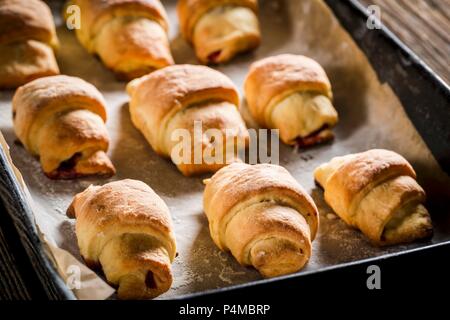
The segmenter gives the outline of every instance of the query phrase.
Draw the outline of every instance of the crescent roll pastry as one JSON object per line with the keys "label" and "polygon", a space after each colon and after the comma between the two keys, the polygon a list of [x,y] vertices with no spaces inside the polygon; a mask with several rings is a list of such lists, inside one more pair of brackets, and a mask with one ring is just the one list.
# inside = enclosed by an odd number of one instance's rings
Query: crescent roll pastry
{"label": "crescent roll pastry", "polygon": [[206,185],[204,196],[204,209],[209,222],[211,236],[217,246],[224,251],[230,251],[240,264],[255,267],[264,277],[272,277],[295,272],[303,268],[311,256],[311,241],[315,238],[318,227],[318,211],[312,199],[288,172],[284,167],[269,164],[251,165],[241,163],[234,163],[220,170],[210,179],[205,181]]}
{"label": "crescent roll pastry", "polygon": [[304,146],[310,146],[333,138],[332,128],[338,121],[338,115],[332,104],[332,92],[330,82],[323,68],[315,61],[304,56],[284,54],[263,59],[252,64],[248,75],[245,81],[245,92],[250,112],[260,126],[273,129],[278,129],[281,140],[286,144]]}
{"label": "crescent roll pastry", "polygon": [[181,172],[186,176],[215,171],[232,162],[239,161],[238,153],[248,145],[249,135],[243,119],[238,111],[239,101],[239,95],[231,80],[223,74],[205,66],[183,65],[177,65],[168,67],[130,82],[126,88],[130,96],[130,111],[133,124],[141,131],[152,147],[159,155],[171,158]]}
{"label": "crescent roll pastry", "polygon": [[202,63],[222,63],[230,60],[239,53],[251,50],[259,46],[261,39],[257,14],[258,8],[257,0],[179,0],[177,8],[181,31],[185,39],[193,44],[198,58]]}
{"label": "crescent roll pastry", "polygon": [[123,299],[147,299],[156,297],[170,289],[172,281],[171,263],[174,259],[176,254],[176,244],[172,229],[172,223],[169,209],[161,198],[147,185],[140,181],[127,179],[113,182],[100,186],[90,186],[84,191],[75,196],[67,212],[69,216],[76,217],[76,233],[81,254],[89,267],[101,267],[108,281],[118,287],[118,298]]}
{"label": "crescent roll pastry", "polygon": [[55,179],[68,179],[97,174],[108,176],[115,174],[115,170],[106,153],[109,143],[109,136],[105,125],[106,117],[105,102],[100,92],[92,85],[79,78],[60,75],[37,79],[25,85],[18,88],[13,98],[13,122],[16,135],[27,150],[32,154],[39,157],[44,173],[49,177]]}
{"label": "crescent roll pastry", "polygon": [[335,158],[317,168],[314,173],[315,179],[325,189],[325,200],[346,223],[361,230],[372,242],[378,245],[388,245],[409,242],[431,236],[432,232],[431,220],[428,211],[423,205],[425,201],[425,191],[417,184],[415,172],[409,163],[403,157],[392,151],[377,149]]}
{"label": "crescent roll pastry", "polygon": [[59,70],[53,50],[57,48],[58,44],[53,18],[50,10],[44,2],[39,0],[0,0],[0,88],[15,88],[32,80],[40,77],[59,74]]}
{"label": "crescent roll pastry", "polygon": [[76,5],[80,7],[81,23],[81,28],[76,29],[76,35],[82,45],[92,54],[97,54],[108,68],[114,71],[120,79],[130,80],[174,63],[170,50],[167,33],[168,29],[168,20],[163,6],[159,0],[75,0],[70,0],[67,5]]}

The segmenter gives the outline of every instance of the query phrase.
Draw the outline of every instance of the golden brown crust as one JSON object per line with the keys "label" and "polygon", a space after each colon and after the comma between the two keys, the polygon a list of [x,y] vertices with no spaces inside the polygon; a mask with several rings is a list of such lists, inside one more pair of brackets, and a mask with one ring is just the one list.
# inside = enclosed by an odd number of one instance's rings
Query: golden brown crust
{"label": "golden brown crust", "polygon": [[378,149],[370,150],[369,151],[353,155],[346,156],[346,159],[332,175],[328,177],[325,183],[326,184],[325,199],[331,203],[332,202],[336,212],[344,214],[348,217],[347,220],[351,220],[351,216],[353,212],[352,205],[356,206],[364,195],[364,189],[367,193],[368,185],[378,184],[393,177],[402,176],[409,176],[415,179],[416,175],[410,164],[401,156],[391,151]]}
{"label": "golden brown crust", "polygon": [[0,44],[25,41],[28,40],[35,40],[56,47],[58,43],[56,36],[55,27],[50,9],[43,1],[37,0],[2,0],[0,3]]}
{"label": "golden brown crust", "polygon": [[52,48],[41,42],[33,40],[27,40],[22,42],[5,44],[0,45],[0,88],[14,88],[38,78],[55,75],[59,74],[59,69]]}
{"label": "golden brown crust", "polygon": [[239,105],[239,96],[236,88],[230,79],[223,74],[208,67],[191,65],[175,65],[163,69],[130,82],[127,87],[127,91],[131,97],[130,108],[136,107],[148,101],[147,97],[152,96],[153,98],[148,107],[151,107],[153,115],[157,122],[163,121],[167,115],[178,111],[189,106],[209,100],[227,101],[237,106]]}
{"label": "golden brown crust", "polygon": [[13,99],[13,110],[15,131],[19,139],[26,148],[33,152],[32,144],[29,141],[31,128],[35,120],[39,117],[42,112],[53,111],[55,108],[62,112],[62,109],[71,109],[75,107],[80,107],[83,109],[87,109],[99,115],[106,122],[106,114],[105,101],[102,95],[94,86],[79,78],[60,75],[35,80],[17,89]]}
{"label": "golden brown crust", "polygon": [[81,12],[81,28],[76,30],[77,37],[81,43],[89,52],[98,54],[107,67],[113,70],[119,78],[129,80],[146,74],[152,71],[174,63],[170,50],[167,36],[168,26],[168,19],[163,6],[159,0],[110,0],[102,1],[80,0],[71,0],[69,4],[79,5]]}
{"label": "golden brown crust", "polygon": [[36,0],[4,0],[0,2],[0,88],[15,88],[30,81],[40,77],[59,74],[59,71],[53,51],[58,45],[55,28],[52,15],[49,8],[44,2]]}
{"label": "golden brown crust", "polygon": [[[204,195],[204,205],[205,213],[213,215],[215,221],[212,225],[212,233],[218,236],[220,232],[218,230],[218,225],[235,206],[247,201],[252,201],[254,197],[258,198],[257,202],[273,200],[278,201],[277,196],[280,196],[279,203],[283,203],[287,206],[292,206],[304,216],[310,226],[312,239],[314,239],[317,231],[318,225],[317,209],[312,199],[288,172],[282,167],[268,164],[254,165],[253,166],[242,163],[236,163],[228,166],[216,173],[206,187]],[[216,237],[216,242],[218,246],[222,246],[220,240]]]}
{"label": "golden brown crust", "polygon": [[18,88],[13,98],[13,119],[16,135],[28,151],[35,155],[39,155],[44,172],[51,178],[70,178],[97,173],[104,175],[110,175],[114,173],[114,168],[104,153],[108,149],[109,137],[104,123],[106,119],[106,113],[105,102],[100,92],[92,85],[79,78],[64,76],[52,76],[38,79]]}
{"label": "golden brown crust", "polygon": [[261,34],[257,15],[258,5],[256,0],[243,0],[239,1],[233,0],[220,1],[200,0],[187,0],[185,1],[179,1],[177,9],[180,22],[180,29],[186,40],[193,44],[197,58],[204,64],[217,64],[227,62],[239,53],[249,51],[259,47],[261,40]]}
{"label": "golden brown crust", "polygon": [[246,209],[239,212],[227,225],[225,235],[225,241],[229,249],[241,265],[253,265],[264,277],[271,277],[293,272],[300,270],[308,261],[311,255],[312,248],[311,243],[310,228],[303,216],[298,213],[295,209],[268,202],[250,206]]}
{"label": "golden brown crust", "polygon": [[[244,123],[237,110],[239,103],[239,95],[234,85],[229,78],[219,72],[205,66],[181,65],[168,67],[128,83],[127,90],[131,98],[130,105],[130,112],[133,123],[144,135],[154,150],[159,154],[170,158],[173,145],[171,141],[172,132],[176,129],[182,128],[192,132],[195,120],[202,121],[202,129],[215,128],[220,130],[231,129],[236,129],[235,137],[245,140],[245,146],[248,139],[248,133]],[[179,169],[186,175],[197,174],[203,172],[215,171],[226,164],[221,164],[217,166],[202,163],[197,165],[192,163],[184,165],[179,165]]]}
{"label": "golden brown crust", "polygon": [[108,21],[115,18],[128,16],[143,17],[157,21],[167,32],[168,26],[168,22],[167,15],[164,8],[159,0],[107,0],[103,1],[81,0],[70,0],[68,5],[76,5],[80,7],[81,13],[81,23],[82,27],[77,32],[78,40],[91,52],[93,52],[92,41],[97,35]]}
{"label": "golden brown crust", "polygon": [[310,91],[320,93],[331,99],[332,97],[331,85],[327,76],[323,68],[315,61],[305,56],[284,54],[263,59],[252,64],[249,72],[245,81],[245,93],[250,111],[255,119],[261,126],[266,127],[270,126],[267,115],[270,108],[294,92],[306,92]]}
{"label": "golden brown crust", "polygon": [[[129,19],[122,20],[118,18],[113,21],[106,27],[101,30],[96,42],[96,51],[107,67],[115,71],[118,78],[122,80],[131,80],[135,78],[143,76],[157,69],[174,64],[169,48],[169,42],[166,34],[159,24],[148,19],[129,20]],[[121,48],[121,50],[116,49]]]}
{"label": "golden brown crust", "polygon": [[[382,237],[389,222],[402,210],[411,204],[415,208],[409,208],[412,214],[418,204],[425,202],[425,193],[415,180],[416,175],[412,167],[403,157],[392,151],[380,149],[375,149],[365,152],[334,158],[328,163],[317,168],[314,174],[316,179],[325,190],[325,200],[345,222],[360,229],[375,243],[380,245],[397,243],[402,242],[406,239],[412,240],[410,235],[400,235],[396,238],[387,240]],[[427,226],[422,224],[416,227],[422,231],[418,232],[412,231],[418,239],[430,234],[431,224]]]}
{"label": "golden brown crust", "polygon": [[[185,176],[189,176],[216,171],[232,162],[241,161],[238,157],[236,150],[240,151],[246,148],[249,142],[249,134],[244,122],[235,105],[225,101],[209,101],[196,106],[192,106],[176,114],[169,122],[166,133],[165,145],[167,150],[172,150],[178,146],[181,141],[177,139],[172,139],[172,133],[181,128],[187,131],[192,139],[186,147],[190,148],[191,154],[189,158],[182,161],[171,153],[172,161],[176,164],[178,168]],[[195,161],[195,151],[198,147],[202,152],[200,161]],[[213,131],[219,135],[212,136],[207,133]],[[201,137],[197,129],[201,127],[202,132]]]}
{"label": "golden brown crust", "polygon": [[169,210],[162,199],[145,183],[134,180],[127,179],[106,184],[102,186],[91,186],[83,192],[76,195],[67,212],[77,218],[76,230],[80,252],[84,259],[94,265],[101,265],[109,282],[119,287],[118,292],[120,299],[134,299],[153,298],[168,290],[172,282],[172,277],[170,264],[176,256],[176,245],[174,236],[172,232],[172,224]]}
{"label": "golden brown crust", "polygon": [[234,5],[239,6],[246,7],[252,10],[257,13],[258,9],[258,5],[257,0],[180,0],[177,4],[177,9],[178,15],[180,22],[180,29],[183,35],[186,40],[191,41],[192,37],[193,30],[199,19],[207,12],[217,6]]}
{"label": "golden brown crust", "polygon": [[[220,170],[207,182],[204,194],[204,210],[208,218],[211,236],[218,247],[223,250],[231,250],[233,254],[241,264],[256,266],[264,276],[272,276],[297,271],[308,261],[311,250],[310,242],[315,238],[318,226],[318,211],[312,199],[286,170],[279,166],[264,164],[251,166],[243,163],[234,163]],[[264,263],[258,258],[259,254],[265,256]],[[259,245],[263,249],[254,249]]]}
{"label": "golden brown crust", "polygon": [[50,178],[55,179],[72,179],[85,176],[94,175],[110,176],[115,173],[114,167],[106,154],[109,143],[109,136],[103,121],[98,115],[87,110],[79,109],[60,113],[56,113],[48,118],[38,130],[36,134],[38,138],[31,139],[35,141],[44,173]]}
{"label": "golden brown crust", "polygon": [[382,239],[386,224],[393,218],[394,214],[409,202],[413,202],[424,203],[426,198],[424,190],[418,185],[414,178],[405,175],[404,174],[380,184],[380,189],[384,188],[389,190],[389,192],[377,192],[377,204],[384,203],[384,206],[380,206],[373,210],[374,201],[361,201],[359,209],[360,213],[354,217],[355,225],[359,227],[362,232],[367,235],[369,239],[379,239],[380,243],[386,241]]}

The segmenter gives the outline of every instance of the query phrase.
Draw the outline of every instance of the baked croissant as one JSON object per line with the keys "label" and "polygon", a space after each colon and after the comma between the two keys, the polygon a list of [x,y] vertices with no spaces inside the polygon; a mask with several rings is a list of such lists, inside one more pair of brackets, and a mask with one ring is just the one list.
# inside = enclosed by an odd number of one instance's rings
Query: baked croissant
{"label": "baked croissant", "polygon": [[92,85],[79,78],[60,75],[37,79],[25,85],[18,88],[13,98],[13,120],[15,133],[19,140],[30,153],[39,157],[44,172],[49,178],[58,179],[68,179],[97,174],[108,176],[115,174],[115,170],[106,153],[109,143],[109,136],[105,125],[106,117],[105,101],[100,92]]}
{"label": "baked croissant", "polygon": [[40,77],[59,74],[59,70],[53,50],[58,47],[58,40],[56,35],[54,21],[50,10],[44,2],[39,0],[0,0],[0,88],[15,88],[32,80]]}
{"label": "baked croissant", "polygon": [[69,0],[68,5],[78,5],[81,13],[81,28],[76,29],[76,34],[81,44],[92,54],[97,54],[108,68],[114,71],[119,79],[130,80],[174,63],[170,50],[167,33],[168,29],[168,19],[163,6],[159,0]]}
{"label": "baked croissant", "polygon": [[176,244],[172,229],[172,223],[169,209],[161,198],[147,185],[140,181],[128,179],[109,183],[102,186],[90,186],[84,191],[75,196],[67,212],[70,217],[76,217],[76,233],[81,254],[89,267],[101,267],[108,281],[118,287],[118,298],[123,299],[147,299],[156,297],[170,289],[172,282],[171,263],[174,259],[176,254]]}
{"label": "baked croissant", "polygon": [[425,191],[417,184],[415,172],[409,163],[403,157],[392,151],[375,149],[365,152],[337,157],[317,168],[314,173],[315,179],[325,189],[325,200],[346,223],[361,230],[375,245],[388,245],[409,242],[432,235],[432,226],[428,210],[422,205],[425,201]]}
{"label": "baked croissant", "polygon": [[198,58],[202,63],[222,63],[230,60],[239,53],[251,50],[259,46],[261,39],[257,14],[258,8],[257,0],[179,0],[177,7],[181,31],[185,39],[193,44]]}
{"label": "baked croissant", "polygon": [[304,56],[284,54],[263,59],[252,64],[248,75],[245,81],[245,92],[250,112],[260,126],[273,129],[278,129],[281,140],[286,144],[304,146],[310,146],[333,138],[332,128],[338,121],[338,115],[332,104],[332,92],[330,82],[323,68],[315,61]]}
{"label": "baked croissant", "polygon": [[152,147],[159,155],[171,158],[181,172],[186,176],[215,171],[232,162],[238,161],[238,153],[248,145],[249,135],[244,122],[238,110],[239,102],[239,95],[231,80],[223,74],[205,66],[183,65],[177,65],[168,67],[130,82],[126,88],[130,96],[130,111],[133,124],[141,131]]}
{"label": "baked croissant", "polygon": [[209,221],[209,227],[212,239],[221,250],[230,251],[240,264],[255,267],[264,277],[272,277],[295,272],[303,268],[311,256],[311,241],[315,238],[318,227],[318,211],[312,199],[288,172],[284,167],[269,164],[251,165],[241,163],[234,163],[220,170],[209,180],[205,181],[206,185],[204,196],[204,210]]}

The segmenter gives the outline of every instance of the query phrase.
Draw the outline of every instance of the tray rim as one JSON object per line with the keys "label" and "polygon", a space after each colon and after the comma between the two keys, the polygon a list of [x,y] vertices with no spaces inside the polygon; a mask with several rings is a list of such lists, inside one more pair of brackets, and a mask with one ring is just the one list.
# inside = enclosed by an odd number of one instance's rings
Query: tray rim
{"label": "tray rim", "polygon": [[[450,119],[450,83],[446,83],[433,69],[410,48],[402,41],[380,20],[380,30],[362,38],[352,33],[350,23],[338,15],[339,8],[343,8],[349,12],[351,16],[351,23],[359,20],[365,24],[368,20],[370,15],[366,7],[358,0],[347,0],[340,2],[333,0],[322,0],[327,4],[346,31],[347,31],[358,46],[364,53],[375,71],[381,82],[387,82],[391,84],[391,88],[401,101],[407,115],[431,152],[445,173],[450,176],[450,155],[447,150],[450,150],[450,138],[447,139],[432,131],[425,130],[423,126],[419,128],[422,122],[420,118],[424,115],[415,111],[424,105],[417,104],[416,100],[410,100],[409,103],[405,102],[406,98],[401,93],[401,89],[394,85],[385,79],[388,68],[375,68],[378,63],[375,57],[377,53],[369,52],[375,50],[369,41],[365,42],[366,39],[377,40],[371,43],[383,41],[385,45],[395,49],[397,54],[406,60],[415,76],[423,78],[422,84],[428,86],[429,91],[436,91],[436,97],[441,96],[441,102],[445,100],[446,105],[437,108],[431,107],[426,108],[428,112],[439,112],[440,116],[434,117],[431,128],[448,127],[445,119]],[[422,97],[429,92],[420,92],[420,101],[427,100]],[[408,81],[417,83],[417,79],[408,78]],[[440,141],[443,145],[437,145],[435,141]],[[408,106],[414,103],[416,108]],[[405,72],[406,68],[400,61]],[[450,132],[446,132],[448,138]]]}
{"label": "tray rim", "polygon": [[274,278],[262,279],[241,284],[215,289],[211,289],[199,292],[186,294],[178,296],[172,299],[179,300],[185,300],[198,298],[207,295],[211,295],[220,293],[224,293],[249,287],[264,286],[264,285],[273,284],[279,281],[304,278],[314,274],[328,273],[344,269],[349,267],[360,266],[367,264],[378,262],[395,258],[400,258],[407,255],[410,256],[431,250],[443,247],[448,247],[450,251],[450,240],[440,242],[426,245],[419,247],[377,256],[338,264],[330,266],[317,270],[312,270],[295,273],[277,277]]}
{"label": "tray rim", "polygon": [[[405,53],[411,58],[412,58],[413,62],[423,68],[432,78],[445,88],[447,92],[450,92],[450,84],[447,84],[441,76],[440,76],[421,58],[408,46],[392,31],[384,24],[380,21],[381,30],[387,38],[394,43]],[[345,0],[350,3],[353,8],[357,10],[364,17],[368,19],[369,15],[363,4],[358,1],[360,0]],[[327,3],[329,3],[334,0],[323,0]]]}
{"label": "tray rim", "polygon": [[[65,284],[52,260],[48,255],[39,236],[32,209],[27,201],[23,190],[8,160],[7,153],[0,144],[0,182],[8,186],[9,195],[15,201],[6,206],[7,212],[13,219],[18,236],[33,265],[40,281],[50,299],[57,299],[76,300],[74,293]],[[420,247],[349,262],[334,265],[317,270],[306,271],[269,279],[263,279],[217,289],[212,289],[194,293],[186,294],[165,300],[178,300],[191,299],[208,296],[215,294],[228,292],[250,287],[262,286],[284,280],[301,279],[313,274],[326,273],[346,268],[403,256],[409,256],[440,247],[450,247],[450,240],[424,245]],[[408,57],[418,70],[424,73],[446,96],[450,98],[450,86],[438,75],[417,55],[381,22],[380,34],[388,40]],[[348,7],[358,14],[358,18],[367,20],[369,15],[365,7],[356,0],[347,0],[340,3]],[[5,193],[0,193],[1,200],[8,204]],[[335,0],[322,0],[328,5]],[[17,226],[17,219],[20,219],[21,226]]]}

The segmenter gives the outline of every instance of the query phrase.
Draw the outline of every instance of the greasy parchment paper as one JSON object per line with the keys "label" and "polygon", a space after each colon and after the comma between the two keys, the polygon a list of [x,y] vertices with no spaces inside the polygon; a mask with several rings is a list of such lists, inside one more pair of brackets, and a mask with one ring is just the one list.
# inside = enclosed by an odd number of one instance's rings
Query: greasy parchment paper
{"label": "greasy parchment paper", "polygon": [[[450,194],[450,179],[441,169],[407,117],[398,99],[388,85],[380,83],[366,58],[321,0],[272,0],[260,2],[260,18],[263,37],[262,45],[256,52],[241,56],[230,63],[217,69],[226,73],[241,90],[249,64],[257,59],[281,53],[303,54],[318,60],[326,70],[332,83],[335,96],[335,104],[340,115],[340,122],[335,130],[336,138],[334,142],[304,150],[297,150],[280,144],[280,164],[286,167],[313,197],[320,210],[320,230],[314,244],[311,260],[301,272],[315,270],[342,263],[404,250],[450,239],[450,223],[448,198]],[[31,195],[37,223],[47,242],[51,243],[51,249],[62,273],[74,262],[73,257],[81,261],[74,231],[74,221],[66,217],[65,212],[73,196],[90,185],[127,178],[138,179],[147,183],[165,200],[172,213],[179,255],[173,264],[174,282],[171,289],[159,298],[173,298],[181,295],[245,283],[262,279],[256,271],[240,266],[230,254],[219,252],[210,238],[206,220],[202,208],[203,177],[185,178],[171,162],[157,156],[130,121],[125,84],[115,80],[114,76],[80,46],[73,33],[65,29],[59,20],[58,36],[62,45],[57,57],[62,73],[80,77],[94,84],[104,95],[108,104],[108,127],[111,138],[110,156],[117,169],[117,175],[110,179],[89,178],[72,181],[52,181],[43,176],[38,160],[29,155],[16,141],[11,122],[11,100],[13,92],[0,92],[0,129],[10,147],[13,161],[22,174]],[[314,183],[312,172],[316,166],[336,156],[366,150],[371,148],[386,148],[394,150],[405,156],[416,169],[419,181],[428,193],[428,204],[435,225],[435,236],[429,241],[386,248],[376,248],[370,245],[361,233],[346,226],[323,201],[323,193]],[[180,36],[175,9],[176,1],[164,1],[171,23],[171,45],[176,62],[197,64],[193,51]],[[80,298],[106,298],[111,292],[105,283],[86,269],[83,274],[89,281],[74,293]],[[243,114],[251,127],[252,123],[246,111],[244,102]],[[59,15],[60,6],[54,12]],[[372,31],[364,29],[361,33]]]}

